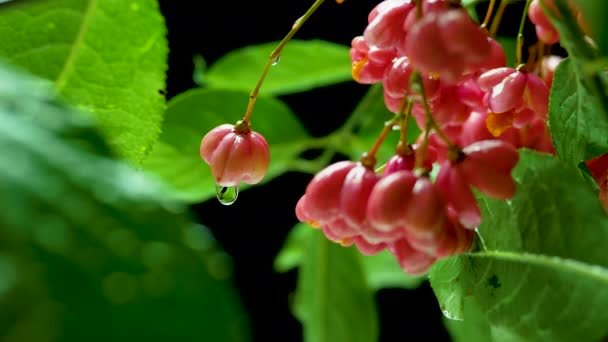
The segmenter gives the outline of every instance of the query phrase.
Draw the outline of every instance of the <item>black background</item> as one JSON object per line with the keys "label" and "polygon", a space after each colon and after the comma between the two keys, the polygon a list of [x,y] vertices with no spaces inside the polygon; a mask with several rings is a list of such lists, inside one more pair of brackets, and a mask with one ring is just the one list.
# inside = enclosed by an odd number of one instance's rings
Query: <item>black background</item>
{"label": "black background", "polygon": [[[192,206],[200,221],[208,226],[223,247],[233,258],[235,274],[234,281],[251,321],[252,332],[255,341],[302,341],[302,327],[289,310],[290,295],[296,287],[297,271],[279,275],[273,269],[273,261],[290,229],[297,221],[294,211],[295,205],[312,176],[298,173],[287,173],[262,186],[250,189],[242,193],[235,205],[224,207],[214,200]],[[171,97],[197,85],[192,81],[194,55],[202,55],[209,65],[231,50],[248,45],[281,40],[291,26],[312,4],[312,0],[277,0],[237,2],[229,1],[180,1],[160,0],[161,9],[166,19],[170,49],[167,97]],[[380,317],[380,341],[404,341],[416,336],[431,340],[450,341],[442,322],[442,314],[427,281],[418,290],[387,289],[379,291],[376,296]],[[298,116],[312,135],[319,136],[328,134],[339,126],[354,108],[368,87],[354,82],[348,82],[336,86],[326,87],[303,93],[281,97]],[[353,37],[361,34],[366,26],[368,12],[380,1],[360,0],[348,0],[339,5],[333,1],[326,1],[296,35],[296,39],[321,39],[348,45]],[[503,35],[515,37],[521,14],[521,7],[517,4],[508,7],[500,32]],[[478,13],[484,14],[486,4],[479,4]]]}

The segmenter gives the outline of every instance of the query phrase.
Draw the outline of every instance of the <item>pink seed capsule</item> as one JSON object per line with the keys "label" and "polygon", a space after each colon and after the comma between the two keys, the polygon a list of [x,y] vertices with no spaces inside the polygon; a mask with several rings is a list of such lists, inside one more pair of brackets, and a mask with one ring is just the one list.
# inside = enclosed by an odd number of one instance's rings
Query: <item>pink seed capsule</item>
{"label": "pink seed capsule", "polygon": [[344,220],[339,218],[323,226],[322,228],[326,235],[331,236],[332,240],[339,241],[343,241],[354,238],[359,235],[358,229],[353,226],[349,224]]}
{"label": "pink seed capsule", "polygon": [[370,223],[378,230],[388,232],[398,229],[403,229],[406,223],[405,216],[405,209],[410,203],[413,188],[416,182],[417,178],[411,171],[405,170],[401,170],[390,174],[381,178],[376,184],[369,197],[367,208],[367,217]]}
{"label": "pink seed capsule", "polygon": [[447,84],[454,84],[462,80],[464,76],[474,71],[492,55],[493,51],[486,33],[473,21],[464,9],[450,9],[442,11],[427,13],[413,24],[405,42],[405,53],[410,59],[415,68],[425,74],[434,75]]}
{"label": "pink seed capsule", "polygon": [[377,47],[370,47],[363,36],[357,36],[352,40],[350,52],[351,62],[351,71],[353,79],[357,82],[363,84],[371,84],[382,81],[385,71],[390,65],[396,53],[394,49],[381,49]]}
{"label": "pink seed capsule", "polygon": [[450,208],[448,210],[448,220],[446,220],[446,224],[447,228],[446,231],[437,242],[434,256],[438,258],[444,258],[453,255],[467,252],[471,247],[474,235],[474,230],[466,229],[459,223],[456,211]]}
{"label": "pink seed capsule", "polygon": [[449,207],[453,208],[457,214],[457,219],[461,225],[468,229],[475,229],[481,222],[481,213],[474,195],[461,170],[448,160],[442,163],[435,185]]}
{"label": "pink seed capsule", "polygon": [[526,82],[527,78],[525,74],[517,70],[507,76],[499,83],[492,88],[488,103],[491,111],[495,113],[503,113],[515,108],[522,104],[524,92],[526,88]]}
{"label": "pink seed capsule", "polygon": [[[558,42],[560,38],[558,31],[555,28],[552,23],[546,15],[540,3],[540,0],[533,0],[530,4],[528,12],[528,16],[530,20],[535,26],[536,33],[539,40],[548,45],[554,44]],[[544,3],[550,10],[554,11],[554,14],[558,14],[556,8],[552,1],[545,0]]]}
{"label": "pink seed capsule", "polygon": [[378,244],[371,243],[365,240],[365,239],[361,237],[357,237],[353,239],[353,241],[358,250],[364,255],[368,255],[369,256],[377,254],[384,250],[386,248],[386,244],[382,243],[376,243]]}
{"label": "pink seed capsule", "polygon": [[356,163],[351,161],[341,161],[330,165],[316,174],[308,185],[305,192],[307,199],[306,198],[308,216],[315,221],[323,225],[332,221],[340,215],[340,202],[342,187],[347,174],[356,166]]}
{"label": "pink seed capsule", "polygon": [[412,235],[424,237],[433,236],[442,232],[443,222],[445,219],[445,204],[439,193],[428,177],[419,177],[411,190],[411,198],[408,206],[405,207],[404,216],[407,231]]}
{"label": "pink seed capsule", "polygon": [[584,161],[587,167],[591,174],[598,184],[607,179],[608,179],[608,152],[597,157]]}
{"label": "pink seed capsule", "polygon": [[387,161],[386,166],[383,173],[383,176],[387,176],[392,173],[403,170],[408,170],[410,171],[414,169],[415,163],[415,156],[412,150],[412,153],[405,155],[397,154],[392,157]]}
{"label": "pink seed capsule", "polygon": [[608,214],[608,178],[605,180],[600,184],[599,199],[607,214]]}
{"label": "pink seed capsule", "polygon": [[321,227],[320,223],[316,222],[313,218],[308,211],[308,205],[307,196],[305,193],[299,200],[296,205],[295,213],[299,221],[307,223],[314,228],[319,228]]}
{"label": "pink seed capsule", "polygon": [[392,48],[402,40],[405,34],[403,30],[403,23],[407,15],[414,7],[413,1],[408,0],[385,0],[380,3],[373,9],[368,18],[369,22],[364,32],[363,36],[370,46],[374,46],[383,49]]}
{"label": "pink seed capsule", "polygon": [[242,124],[237,122],[237,126],[229,124],[223,124],[213,129],[204,136],[201,142],[200,149],[201,158],[211,167],[211,171],[217,185],[226,187],[233,186],[237,186],[242,182],[253,184],[259,183],[263,178],[267,172],[270,160],[268,144],[262,135],[250,130],[248,126]]}
{"label": "pink seed capsule", "polygon": [[359,226],[361,233],[361,238],[370,243],[374,244],[387,243],[391,243],[397,240],[406,236],[406,230],[400,227],[390,231],[384,231],[380,230],[376,227],[367,222],[367,223]]}
{"label": "pink seed capsule", "polygon": [[413,248],[406,239],[402,239],[389,245],[388,249],[396,258],[401,268],[407,273],[413,275],[420,275],[425,273],[432,265],[437,260],[433,257],[423,252],[418,251]]}
{"label": "pink seed capsule", "polygon": [[354,226],[359,226],[364,225],[367,219],[366,214],[366,209],[370,193],[378,180],[378,176],[373,169],[365,166],[358,162],[357,165],[349,171],[345,178],[341,191],[340,204],[340,212],[345,221]]}
{"label": "pink seed capsule", "polygon": [[493,198],[500,199],[507,199],[514,196],[516,190],[516,186],[511,175],[511,172],[519,160],[519,155],[515,147],[508,143],[498,140],[485,140],[473,144],[466,147],[463,151],[465,158],[457,167],[461,170],[463,175],[467,182],[485,194]]}

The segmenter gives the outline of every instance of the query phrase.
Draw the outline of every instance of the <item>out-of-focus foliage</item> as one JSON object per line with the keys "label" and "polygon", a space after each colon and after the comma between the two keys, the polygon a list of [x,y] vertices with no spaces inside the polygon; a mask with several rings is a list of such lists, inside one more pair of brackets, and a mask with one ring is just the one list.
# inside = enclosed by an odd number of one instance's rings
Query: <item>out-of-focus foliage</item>
{"label": "out-of-focus foliage", "polygon": [[156,1],[144,0],[44,0],[26,1],[20,0],[2,7],[0,14],[0,56],[54,83],[56,91],[75,105],[92,113],[97,117],[100,133],[108,139],[109,144],[120,156],[137,163],[143,160],[159,136],[165,102],[162,92],[165,88],[168,49],[165,24]]}
{"label": "out-of-focus foliage", "polygon": [[218,249],[206,228],[190,222],[182,206],[166,200],[163,186],[154,179],[110,157],[110,150],[88,115],[74,111],[56,99],[48,83],[12,71],[1,63],[0,71],[0,205],[3,209],[0,215],[0,339],[13,342],[34,341],[131,340],[141,338],[183,339],[223,341],[246,341],[249,337],[247,323],[230,283],[230,260]]}

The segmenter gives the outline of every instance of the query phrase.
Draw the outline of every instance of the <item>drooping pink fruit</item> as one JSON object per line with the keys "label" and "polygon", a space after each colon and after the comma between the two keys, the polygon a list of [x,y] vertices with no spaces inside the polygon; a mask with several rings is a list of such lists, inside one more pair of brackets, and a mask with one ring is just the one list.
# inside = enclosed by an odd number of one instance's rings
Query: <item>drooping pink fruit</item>
{"label": "drooping pink fruit", "polygon": [[357,82],[363,84],[371,84],[382,81],[386,69],[390,66],[392,61],[396,54],[395,49],[381,49],[377,47],[370,47],[363,36],[357,36],[352,40],[350,52],[351,62],[351,71],[353,79]]}
{"label": "drooping pink fruit", "polygon": [[504,68],[493,69],[481,75],[478,80],[481,90],[491,91],[488,102],[489,108],[493,113],[504,113],[521,105],[523,101],[523,97],[526,86],[526,75],[522,72],[511,68],[503,67]]}
{"label": "drooping pink fruit", "polygon": [[494,113],[504,113],[522,107],[527,107],[531,109],[539,116],[546,117],[548,109],[549,88],[539,77],[532,73],[528,73],[523,69],[515,69],[506,67],[489,70],[478,77],[477,82],[481,89],[488,92],[488,105],[490,110]]}
{"label": "drooping pink fruit", "polygon": [[404,215],[408,232],[412,235],[419,236],[432,236],[443,232],[443,222],[445,218],[445,204],[436,188],[428,177],[419,177],[413,187],[411,195],[411,200],[409,204],[405,209]]}
{"label": "drooping pink fruit", "polygon": [[369,197],[367,209],[367,216],[370,223],[379,230],[384,231],[392,231],[396,229],[403,229],[406,224],[405,215],[405,209],[411,200],[411,192],[416,182],[417,178],[410,170],[403,170],[392,173],[381,178],[376,184]]}
{"label": "drooping pink fruit", "polygon": [[305,192],[306,197],[306,206],[308,217],[322,225],[330,222],[336,219],[340,213],[340,206],[341,192],[345,177],[357,164],[351,161],[341,161],[330,165],[316,174],[308,185]]}
{"label": "drooping pink fruit", "polygon": [[471,247],[474,235],[474,230],[467,229],[460,224],[458,220],[458,216],[455,210],[449,208],[446,222],[447,228],[447,233],[443,235],[443,238],[437,242],[436,249],[434,255],[438,258],[448,257],[453,255],[467,252]]}
{"label": "drooping pink fruit", "polygon": [[434,75],[447,84],[453,84],[461,80],[464,75],[477,69],[478,65],[484,62],[492,52],[492,46],[488,43],[487,35],[470,17],[464,9],[449,9],[449,10],[427,13],[412,26],[405,43],[405,53],[410,59],[415,68],[425,74]]}
{"label": "drooping pink fruit", "polygon": [[388,160],[386,164],[385,168],[382,174],[386,176],[392,173],[403,170],[413,170],[415,166],[415,161],[414,146],[406,145],[399,143],[396,149],[397,153]]}
{"label": "drooping pink fruit", "polygon": [[355,226],[360,226],[366,223],[366,210],[369,196],[378,179],[377,175],[372,168],[367,167],[358,162],[357,165],[349,171],[344,180],[341,192],[340,203],[340,211],[346,222]]}
{"label": "drooping pink fruit", "polygon": [[485,194],[493,198],[500,199],[507,199],[513,197],[516,191],[516,187],[512,177],[511,172],[519,160],[519,155],[516,148],[512,145],[506,142],[499,140],[485,140],[471,144],[463,149],[464,159],[456,167],[460,169],[467,183],[475,187]]}
{"label": "drooping pink fruit", "polygon": [[389,245],[388,249],[396,258],[401,268],[407,273],[413,275],[417,275],[424,274],[432,265],[435,261],[437,259],[423,252],[421,252],[413,248],[406,239],[401,239],[394,243]]}
{"label": "drooping pink fruit", "polygon": [[608,152],[597,157],[585,161],[586,166],[595,180],[599,184],[608,177]]}
{"label": "drooping pink fruit", "polygon": [[307,223],[315,228],[319,228],[320,224],[314,220],[312,216],[311,217],[308,211],[308,205],[307,196],[305,193],[297,202],[295,210],[296,216],[299,221]]}
{"label": "drooping pink fruit", "polygon": [[358,229],[347,222],[341,218],[338,218],[333,221],[323,226],[322,229],[328,239],[333,240],[331,241],[342,243],[342,244],[347,243],[359,235]]}
{"label": "drooping pink fruit", "polygon": [[451,161],[447,160],[441,164],[439,173],[438,173],[435,184],[438,190],[442,195],[444,200],[449,207],[453,208],[457,215],[457,219],[461,225],[468,229],[475,229],[481,222],[481,212],[479,208],[475,197],[461,170],[454,164]]}
{"label": "drooping pink fruit", "polygon": [[606,153],[590,160],[584,161],[591,174],[596,181],[600,189],[599,194],[599,198],[606,212],[608,213],[608,153]]}
{"label": "drooping pink fruit", "polygon": [[365,39],[370,46],[377,47],[382,49],[393,48],[405,37],[405,32],[403,29],[403,24],[408,13],[415,7],[413,1],[409,0],[386,0],[379,3],[370,13],[368,17],[369,21],[363,35]]}
{"label": "drooping pink fruit", "polygon": [[384,243],[380,243],[374,244],[367,241],[361,237],[357,237],[353,239],[353,241],[358,250],[364,255],[368,255],[369,256],[377,254],[384,250],[386,248],[386,244]]}
{"label": "drooping pink fruit", "polygon": [[[529,4],[528,16],[531,22],[535,24],[535,28],[537,36],[541,42],[549,45],[554,44],[558,42],[560,38],[559,34],[549,19],[546,15],[540,3],[540,0],[534,0]],[[555,6],[552,0],[544,0],[544,4],[551,10],[557,13]]]}
{"label": "drooping pink fruit", "polygon": [[267,172],[270,160],[268,144],[263,136],[249,129],[248,124],[240,122],[236,125],[224,124],[213,129],[204,136],[201,142],[200,149],[201,158],[210,165],[212,174],[216,183],[220,186],[237,186],[242,182],[250,184],[255,184],[261,181]]}
{"label": "drooping pink fruit", "polygon": [[370,194],[367,209],[367,216],[370,223],[379,230],[385,231],[404,230],[411,235],[427,237],[438,234],[441,228],[445,210],[443,201],[427,177],[417,177],[410,171],[404,170],[387,175],[380,179]]}

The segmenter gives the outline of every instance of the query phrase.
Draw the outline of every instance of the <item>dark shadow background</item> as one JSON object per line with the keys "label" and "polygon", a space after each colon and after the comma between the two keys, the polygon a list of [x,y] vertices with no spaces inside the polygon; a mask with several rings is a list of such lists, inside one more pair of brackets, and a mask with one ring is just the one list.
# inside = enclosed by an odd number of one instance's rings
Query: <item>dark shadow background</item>
{"label": "dark shadow background", "polygon": [[[254,341],[302,341],[302,327],[290,312],[290,295],[296,288],[297,271],[278,275],[273,269],[273,261],[290,229],[297,221],[294,211],[295,205],[312,176],[304,174],[288,173],[262,186],[250,189],[242,193],[234,205],[226,208],[214,200],[192,206],[200,221],[210,227],[221,245],[233,258],[235,274],[234,281],[250,318]],[[168,80],[168,98],[196,86],[192,79],[194,55],[202,55],[209,65],[231,50],[244,46],[282,39],[292,25],[312,4],[312,0],[274,0],[241,2],[225,1],[180,1],[160,0],[161,9],[167,21],[170,50]],[[380,341],[404,341],[416,336],[424,336],[425,340],[450,341],[442,322],[442,315],[430,286],[426,283],[416,290],[384,289],[376,295],[380,316]],[[295,112],[312,135],[318,136],[327,134],[339,127],[354,108],[368,87],[353,82],[342,84],[293,95],[281,97]],[[353,37],[362,33],[367,23],[367,14],[380,1],[362,0],[348,0],[339,5],[333,1],[326,1],[296,35],[296,39],[321,39],[348,45]],[[508,7],[500,34],[515,37],[522,8],[517,4]],[[477,11],[483,15],[487,4],[481,3]]]}

